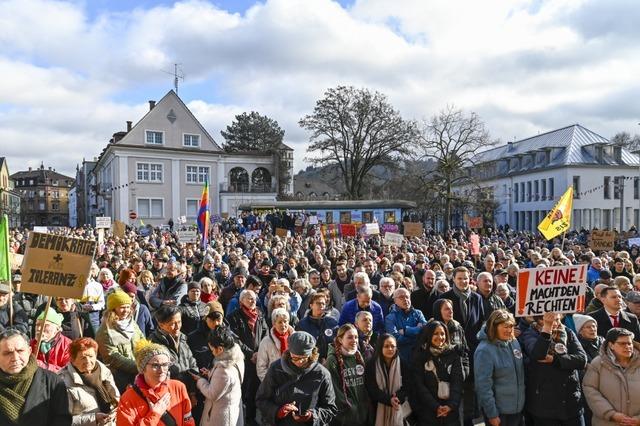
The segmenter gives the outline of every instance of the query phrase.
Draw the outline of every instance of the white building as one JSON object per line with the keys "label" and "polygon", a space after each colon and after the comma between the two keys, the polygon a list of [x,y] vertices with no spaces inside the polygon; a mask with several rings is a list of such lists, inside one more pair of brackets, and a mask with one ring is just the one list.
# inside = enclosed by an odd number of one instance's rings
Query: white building
{"label": "white building", "polygon": [[[493,195],[499,206],[496,217],[496,225],[507,225],[518,230],[535,230],[540,222],[571,184],[574,188],[572,228],[620,229],[620,207],[623,206],[623,231],[634,225],[639,227],[640,217],[639,177],[640,173],[638,156],[619,146],[612,144],[605,138],[577,124],[484,151],[476,160],[477,165],[469,170],[476,184],[456,187],[456,193],[468,193],[475,190],[482,190]],[[618,182],[622,182],[624,190],[621,195],[616,189]]]}
{"label": "white building", "polygon": [[134,212],[146,223],[157,225],[186,216],[188,222],[195,222],[205,178],[210,182],[209,196],[212,214],[236,214],[238,205],[249,202],[266,202],[275,201],[278,188],[276,180],[279,164],[278,155],[271,153],[225,153],[177,95],[170,90],[159,102],[149,101],[149,110],[137,124],[127,123],[127,131],[115,133],[113,138],[100,155],[93,172],[96,178],[97,206],[96,214],[110,216],[114,219],[129,222],[130,213]]}

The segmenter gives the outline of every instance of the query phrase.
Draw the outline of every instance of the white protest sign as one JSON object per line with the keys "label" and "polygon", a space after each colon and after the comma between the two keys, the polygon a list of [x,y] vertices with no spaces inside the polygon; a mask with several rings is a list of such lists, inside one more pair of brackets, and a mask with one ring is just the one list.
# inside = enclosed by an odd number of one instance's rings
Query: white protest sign
{"label": "white protest sign", "polygon": [[384,236],[383,244],[400,247],[402,244],[404,240],[404,236],[401,234],[390,232],[386,232]]}
{"label": "white protest sign", "polygon": [[193,243],[198,242],[198,238],[197,231],[195,230],[178,230],[177,232],[178,240],[181,242],[185,243],[189,242]]}
{"label": "white protest sign", "polygon": [[368,235],[378,235],[380,232],[378,223],[368,223],[366,224],[365,225],[365,234]]}
{"label": "white protest sign", "polygon": [[39,294],[56,297],[61,297],[78,299],[82,297],[95,251],[97,242],[88,240],[73,238],[57,235],[32,232],[29,236],[23,264],[21,269],[22,275],[21,291],[28,293]]}
{"label": "white protest sign", "polygon": [[179,217],[178,222],[181,224],[185,224],[187,221],[186,215],[185,217],[184,215]]}
{"label": "white protest sign", "polygon": [[312,225],[318,224],[318,217],[314,215],[313,216],[309,216],[308,221],[309,224]]}
{"label": "white protest sign", "polygon": [[516,317],[541,315],[547,312],[562,313],[572,313],[584,310],[584,296],[586,288],[587,264],[579,265],[562,266],[543,268],[535,268],[520,270],[518,277],[516,304]]}
{"label": "white protest sign", "polygon": [[628,241],[628,246],[631,247],[635,245],[636,246],[640,247],[640,238],[636,237],[637,238],[629,238]]}
{"label": "white protest sign", "polygon": [[48,228],[45,226],[34,226],[33,228],[33,232],[44,233],[48,233]]}
{"label": "white protest sign", "polygon": [[96,217],[96,228],[111,228],[111,217]]}

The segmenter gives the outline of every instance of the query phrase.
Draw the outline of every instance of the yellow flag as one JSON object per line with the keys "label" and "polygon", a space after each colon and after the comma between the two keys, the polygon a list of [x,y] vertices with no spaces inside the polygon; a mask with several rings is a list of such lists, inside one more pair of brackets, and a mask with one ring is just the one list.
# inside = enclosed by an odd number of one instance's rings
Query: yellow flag
{"label": "yellow flag", "polygon": [[548,241],[563,233],[569,230],[571,221],[572,206],[573,198],[573,188],[571,185],[550,212],[546,216],[538,226],[538,229]]}

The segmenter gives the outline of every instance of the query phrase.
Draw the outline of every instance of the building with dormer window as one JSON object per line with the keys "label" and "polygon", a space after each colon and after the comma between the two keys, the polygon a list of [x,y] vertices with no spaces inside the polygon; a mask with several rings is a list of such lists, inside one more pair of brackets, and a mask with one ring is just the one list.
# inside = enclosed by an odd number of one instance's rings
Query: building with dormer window
{"label": "building with dormer window", "polygon": [[[458,195],[468,197],[475,190],[494,198],[498,206],[495,218],[495,225],[509,225],[512,229],[533,231],[570,185],[574,186],[574,193],[572,229],[627,229],[640,226],[640,161],[637,155],[576,123],[570,126],[514,142],[482,152],[475,160],[476,165],[468,169],[470,180],[456,187],[455,191]],[[623,216],[623,227],[620,226],[621,204]],[[478,212],[465,212],[472,216]],[[462,224],[459,217],[456,224]]]}
{"label": "building with dormer window", "polygon": [[[130,213],[135,212],[138,218],[152,225],[166,224],[171,218],[175,222],[184,215],[189,223],[196,220],[204,181],[208,180],[210,185],[209,194],[212,214],[237,214],[238,205],[249,202],[275,202],[279,187],[278,176],[292,175],[293,160],[292,149],[284,145],[276,152],[225,153],[172,89],[159,102],[149,101],[149,111],[134,125],[128,121],[126,131],[115,133],[98,158],[92,172],[95,182],[92,187],[96,194],[96,203],[87,222],[91,224],[96,216],[110,216],[115,220],[129,222]],[[292,184],[283,184],[284,191],[292,192]]]}

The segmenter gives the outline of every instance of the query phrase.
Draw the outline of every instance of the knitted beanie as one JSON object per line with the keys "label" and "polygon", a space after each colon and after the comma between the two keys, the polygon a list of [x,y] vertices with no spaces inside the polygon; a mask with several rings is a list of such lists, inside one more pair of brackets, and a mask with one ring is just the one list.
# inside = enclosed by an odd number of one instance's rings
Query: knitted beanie
{"label": "knitted beanie", "polygon": [[578,334],[579,334],[582,327],[589,322],[592,321],[597,324],[595,319],[592,317],[587,315],[577,314],[573,314],[573,318],[575,325],[576,330]]}
{"label": "knitted beanie", "polygon": [[129,305],[133,302],[130,296],[124,292],[120,290],[116,290],[116,291],[109,295],[107,301],[107,310],[111,311],[120,306],[125,305]]}
{"label": "knitted beanie", "polygon": [[56,325],[59,327],[61,326],[64,318],[62,314],[59,313],[52,308],[48,308],[50,309],[48,311],[42,311],[37,318],[37,320],[43,320],[45,315],[45,312],[47,313],[46,317],[46,321]]}
{"label": "knitted beanie", "polygon": [[314,337],[310,334],[306,332],[302,331],[297,331],[289,336],[288,341],[288,345],[290,353],[301,356],[307,356],[311,355],[316,344]]}
{"label": "knitted beanie", "polygon": [[134,354],[137,370],[142,373],[151,359],[152,358],[157,355],[166,355],[172,362],[172,355],[168,348],[164,346],[145,339],[141,339],[136,344]]}

